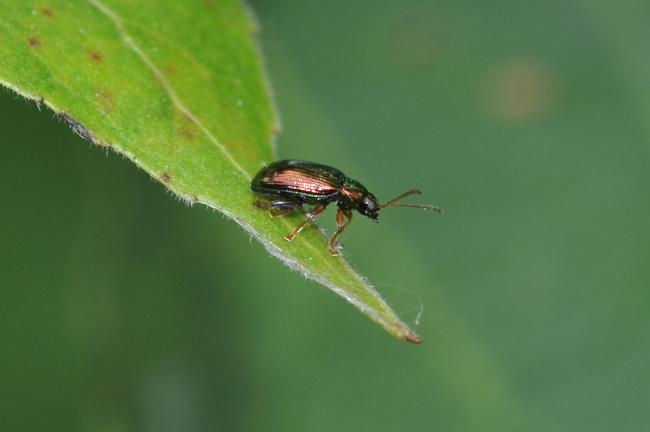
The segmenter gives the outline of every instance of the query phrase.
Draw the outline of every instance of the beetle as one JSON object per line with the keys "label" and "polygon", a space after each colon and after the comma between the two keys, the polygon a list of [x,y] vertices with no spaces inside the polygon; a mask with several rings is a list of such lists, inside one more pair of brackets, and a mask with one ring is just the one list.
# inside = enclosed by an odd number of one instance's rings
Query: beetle
{"label": "beetle", "polygon": [[265,166],[257,173],[251,182],[250,190],[265,199],[254,202],[256,208],[269,211],[271,217],[282,217],[295,210],[301,209],[306,205],[315,207],[306,214],[307,219],[284,238],[291,242],[308,224],[316,220],[324,211],[328,204],[336,201],[338,207],[336,216],[337,230],[328,242],[328,252],[334,256],[339,255],[337,239],[351,222],[354,210],[378,223],[380,210],[389,207],[410,207],[443,212],[439,207],[429,205],[409,204],[397,204],[396,202],[408,196],[422,193],[418,190],[410,190],[383,204],[359,182],[348,177],[338,169],[326,165],[300,160],[280,160]]}

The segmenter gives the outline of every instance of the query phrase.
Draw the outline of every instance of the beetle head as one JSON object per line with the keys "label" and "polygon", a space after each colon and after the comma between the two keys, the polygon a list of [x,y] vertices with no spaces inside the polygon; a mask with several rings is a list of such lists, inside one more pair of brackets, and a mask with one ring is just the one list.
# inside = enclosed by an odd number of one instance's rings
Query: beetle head
{"label": "beetle head", "polygon": [[380,206],[377,199],[373,194],[368,192],[359,203],[357,209],[359,213],[366,216],[375,222],[378,222]]}

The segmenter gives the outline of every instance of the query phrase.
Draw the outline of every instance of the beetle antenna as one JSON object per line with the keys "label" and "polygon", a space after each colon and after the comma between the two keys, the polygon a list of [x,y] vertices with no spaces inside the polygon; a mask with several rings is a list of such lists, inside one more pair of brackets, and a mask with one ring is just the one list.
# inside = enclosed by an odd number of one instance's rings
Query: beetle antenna
{"label": "beetle antenna", "polygon": [[403,207],[420,208],[422,209],[435,211],[439,213],[443,213],[442,209],[436,206],[429,205],[409,204],[394,204],[390,206],[393,207]]}
{"label": "beetle antenna", "polygon": [[436,206],[429,205],[409,204],[394,204],[398,201],[408,196],[415,194],[421,194],[420,190],[411,190],[404,193],[390,201],[386,203],[379,206],[381,210],[388,207],[402,207],[421,208],[427,210],[432,210],[437,212],[442,213],[442,209]]}
{"label": "beetle antenna", "polygon": [[383,209],[387,207],[393,206],[393,203],[413,194],[421,194],[420,190],[415,189],[417,190],[411,190],[406,192],[386,203],[379,206]]}

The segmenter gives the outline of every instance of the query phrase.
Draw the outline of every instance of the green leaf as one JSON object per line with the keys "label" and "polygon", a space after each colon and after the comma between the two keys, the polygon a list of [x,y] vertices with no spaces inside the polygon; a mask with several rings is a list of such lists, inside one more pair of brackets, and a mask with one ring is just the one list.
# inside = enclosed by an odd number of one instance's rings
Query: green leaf
{"label": "green leaf", "polygon": [[26,98],[48,107],[69,123],[79,135],[124,155],[188,203],[203,203],[222,212],[236,221],[290,267],[328,287],[347,300],[396,337],[418,344],[420,340],[396,315],[365,280],[354,272],[342,258],[328,255],[325,235],[315,226],[308,227],[290,244],[284,238],[305,216],[294,215],[278,220],[252,207],[255,198],[249,190],[250,180],[263,163],[275,160],[271,141],[278,128],[254,37],[256,29],[241,2],[236,0],[202,0],[179,2],[73,0],[42,2],[15,0],[0,3],[0,83]]}

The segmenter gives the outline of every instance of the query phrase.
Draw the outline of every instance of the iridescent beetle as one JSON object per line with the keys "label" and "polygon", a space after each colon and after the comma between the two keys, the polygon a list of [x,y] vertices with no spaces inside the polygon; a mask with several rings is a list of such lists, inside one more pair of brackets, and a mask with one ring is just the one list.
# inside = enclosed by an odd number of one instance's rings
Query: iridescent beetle
{"label": "iridescent beetle", "polygon": [[380,210],[389,207],[410,207],[443,212],[439,207],[429,205],[407,204],[396,204],[397,201],[414,194],[420,194],[420,190],[411,190],[384,204],[379,204],[375,196],[366,189],[361,183],[346,176],[339,170],[329,166],[301,160],[280,160],[263,167],[251,181],[251,190],[266,199],[255,202],[255,207],[261,210],[269,210],[271,217],[281,217],[306,205],[316,206],[306,214],[307,218],[290,234],[284,237],[291,242],[306,225],[315,220],[322,214],[329,203],[336,201],[338,208],[336,218],[338,229],[329,241],[328,251],[332,255],[339,255],[337,239],[351,222],[353,209],[377,223]]}

